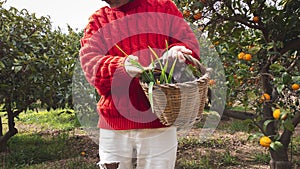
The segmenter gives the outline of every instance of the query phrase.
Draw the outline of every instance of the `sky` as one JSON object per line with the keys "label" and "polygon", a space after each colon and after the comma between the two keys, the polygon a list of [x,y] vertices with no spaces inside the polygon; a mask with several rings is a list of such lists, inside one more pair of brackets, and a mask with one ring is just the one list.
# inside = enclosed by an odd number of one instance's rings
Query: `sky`
{"label": "sky", "polygon": [[100,8],[100,4],[101,4],[100,0],[8,0],[3,6],[7,8],[11,6],[15,7],[20,10],[25,8],[31,13],[36,13],[36,16],[45,16],[49,15],[51,18],[52,26],[55,28],[59,26],[63,30],[67,31],[67,24],[71,26],[75,31],[75,29],[82,30],[86,25],[88,21],[89,16],[95,11]]}

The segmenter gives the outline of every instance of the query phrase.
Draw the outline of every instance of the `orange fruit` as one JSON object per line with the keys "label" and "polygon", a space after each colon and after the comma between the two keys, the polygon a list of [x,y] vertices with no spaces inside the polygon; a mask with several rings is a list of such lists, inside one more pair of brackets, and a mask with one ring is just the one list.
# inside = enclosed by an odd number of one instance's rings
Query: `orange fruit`
{"label": "orange fruit", "polygon": [[252,59],[252,55],[250,54],[246,54],[243,56],[243,60],[250,61]]}
{"label": "orange fruit", "polygon": [[254,67],[250,67],[249,69],[250,71],[254,71]]}
{"label": "orange fruit", "polygon": [[215,44],[216,46],[220,44],[220,43],[221,42],[218,41],[214,42],[214,46]]}
{"label": "orange fruit", "polygon": [[272,141],[269,137],[265,136],[264,136],[260,138],[260,145],[264,147],[270,147],[270,145]]}
{"label": "orange fruit", "polygon": [[257,23],[261,20],[260,19],[258,16],[254,16],[253,18],[253,22],[256,23]]}
{"label": "orange fruit", "polygon": [[292,87],[293,90],[298,90],[300,87],[300,85],[298,84],[293,84]]}
{"label": "orange fruit", "polygon": [[81,154],[81,156],[85,156],[86,155],[85,151],[82,151]]}
{"label": "orange fruit", "polygon": [[212,86],[216,84],[216,81],[214,80],[209,80],[209,85]]}
{"label": "orange fruit", "polygon": [[265,93],[261,96],[261,100],[264,100],[262,101],[266,100],[270,100],[270,95],[266,93]]}
{"label": "orange fruit", "polygon": [[201,18],[202,17],[202,13],[200,12],[194,15],[193,16],[195,20],[197,20]]}
{"label": "orange fruit", "polygon": [[185,17],[189,17],[191,15],[189,10],[184,10],[183,13],[184,18]]}
{"label": "orange fruit", "polygon": [[276,109],[273,111],[273,115],[274,119],[279,119],[280,117],[280,113],[281,115],[280,109]]}
{"label": "orange fruit", "polygon": [[238,55],[238,59],[241,60],[242,60],[245,55],[245,53],[244,52],[240,52]]}

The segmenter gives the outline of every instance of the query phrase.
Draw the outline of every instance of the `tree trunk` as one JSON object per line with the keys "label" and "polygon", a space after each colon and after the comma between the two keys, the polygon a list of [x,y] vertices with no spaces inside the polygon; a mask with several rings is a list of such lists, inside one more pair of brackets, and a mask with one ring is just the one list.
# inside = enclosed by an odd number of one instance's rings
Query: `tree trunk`
{"label": "tree trunk", "polygon": [[2,123],[2,119],[0,115],[0,139],[3,135],[3,130]]}
{"label": "tree trunk", "polygon": [[[1,115],[0,117],[0,152],[3,152],[6,147],[6,145],[2,145],[1,142],[1,141],[3,137],[3,133],[2,120]],[[3,149],[3,150],[2,151],[2,149]]]}
{"label": "tree trunk", "polygon": [[255,117],[255,115],[251,113],[247,112],[233,110],[225,109],[223,113],[223,115],[236,119],[243,120],[250,119],[254,119]]}
{"label": "tree trunk", "polygon": [[6,150],[7,148],[7,141],[16,134],[18,133],[17,129],[15,127],[13,130],[9,130],[4,136],[0,137],[0,152],[2,152]]}
{"label": "tree trunk", "polygon": [[270,164],[270,169],[292,169],[292,165],[293,166],[291,162],[287,161],[272,161],[271,159]]}
{"label": "tree trunk", "polygon": [[4,134],[6,135],[0,137],[0,152],[2,152],[6,150],[7,148],[7,141],[12,137],[18,133],[18,131],[15,127],[14,117],[13,112],[12,110],[7,110],[8,116],[8,132]]}

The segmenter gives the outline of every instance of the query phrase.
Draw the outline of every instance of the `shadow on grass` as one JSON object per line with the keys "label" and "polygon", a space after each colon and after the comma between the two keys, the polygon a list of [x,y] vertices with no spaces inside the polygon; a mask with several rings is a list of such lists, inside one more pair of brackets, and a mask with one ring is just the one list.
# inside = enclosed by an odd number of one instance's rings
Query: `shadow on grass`
{"label": "shadow on grass", "polygon": [[[7,169],[14,168],[57,168],[60,164],[56,164],[56,166],[50,167],[43,163],[47,163],[57,161],[63,161],[64,159],[68,159],[65,163],[63,168],[76,168],[82,163],[81,156],[81,151],[77,144],[81,138],[72,137],[68,132],[64,132],[60,133],[44,134],[35,133],[27,134],[29,133],[18,134],[9,140],[8,144],[9,148],[8,152],[0,154],[0,167],[7,168]],[[90,164],[94,166],[95,168],[95,164]],[[86,168],[91,168],[89,167],[83,167]]]}

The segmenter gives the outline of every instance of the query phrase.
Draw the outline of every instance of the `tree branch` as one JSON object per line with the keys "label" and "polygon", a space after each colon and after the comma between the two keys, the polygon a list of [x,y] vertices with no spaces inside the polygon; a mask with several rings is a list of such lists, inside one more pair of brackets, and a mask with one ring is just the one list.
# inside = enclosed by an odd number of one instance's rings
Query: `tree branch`
{"label": "tree branch", "polygon": [[249,119],[253,119],[257,116],[255,114],[248,112],[240,111],[225,109],[223,113],[223,115],[237,119],[244,120]]}
{"label": "tree branch", "polygon": [[291,50],[299,50],[300,42],[300,38],[298,38],[290,41],[279,51],[281,55],[282,55]]}
{"label": "tree branch", "polygon": [[287,72],[290,72],[294,67],[299,60],[300,56],[298,56],[300,55],[296,56],[295,60],[293,61],[287,69]]}

